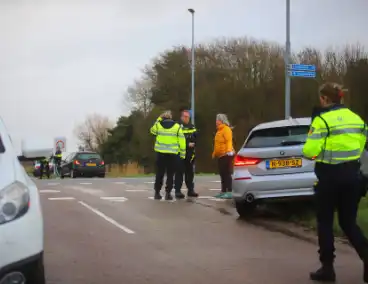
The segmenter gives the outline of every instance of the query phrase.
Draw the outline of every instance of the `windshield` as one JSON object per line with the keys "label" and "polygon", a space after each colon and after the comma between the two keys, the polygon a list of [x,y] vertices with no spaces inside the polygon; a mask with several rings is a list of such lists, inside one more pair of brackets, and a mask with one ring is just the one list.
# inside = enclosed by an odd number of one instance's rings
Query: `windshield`
{"label": "windshield", "polygon": [[81,153],[83,154],[78,154],[77,159],[85,160],[96,159],[101,159],[100,155],[96,153]]}
{"label": "windshield", "polygon": [[307,138],[308,133],[309,129],[309,125],[301,125],[297,126],[293,126],[281,127],[265,129],[257,130],[252,133],[247,142],[244,146],[244,148],[259,148],[287,146],[304,144]]}

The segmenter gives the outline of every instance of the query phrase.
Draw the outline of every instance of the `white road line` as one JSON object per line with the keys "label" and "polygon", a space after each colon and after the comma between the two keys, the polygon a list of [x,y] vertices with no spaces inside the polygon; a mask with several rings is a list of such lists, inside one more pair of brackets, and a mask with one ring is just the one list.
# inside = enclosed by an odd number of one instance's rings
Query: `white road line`
{"label": "white road line", "polygon": [[39,190],[40,193],[60,193],[60,190],[49,190],[45,189],[47,190]]}
{"label": "white road line", "polygon": [[154,181],[149,181],[151,182],[145,182],[143,183],[150,184],[154,184]]}
{"label": "white road line", "polygon": [[174,198],[173,200],[166,200],[163,198],[160,200],[155,200],[154,197],[148,197],[148,199],[156,201],[167,202],[175,202],[177,199]]}
{"label": "white road line", "polygon": [[128,200],[127,198],[123,197],[100,197],[100,199],[105,200],[107,200],[115,202],[124,202]]}
{"label": "white road line", "polygon": [[128,189],[124,191],[129,192],[145,192],[149,190],[144,189]]}
{"label": "white road line", "polygon": [[49,183],[46,185],[50,186],[59,185],[61,183]]}
{"label": "white road line", "polygon": [[81,201],[79,201],[79,205],[80,204],[94,213],[102,218],[106,221],[115,226],[121,230],[129,234],[135,234],[135,232],[124,226],[119,223],[113,219],[105,215],[105,214],[98,210],[85,203]]}
{"label": "white road line", "polygon": [[56,197],[54,198],[49,198],[47,199],[52,201],[53,200],[57,201],[55,200],[73,200],[76,198],[72,197]]}
{"label": "white road line", "polygon": [[84,182],[86,183],[79,183],[82,185],[91,185],[93,183]]}
{"label": "white road line", "polygon": [[114,184],[126,184],[126,182],[114,182]]}
{"label": "white road line", "polygon": [[196,198],[201,199],[212,199],[215,197],[211,196],[199,196]]}
{"label": "white road line", "polygon": [[222,181],[212,181],[210,182],[216,183],[220,183]]}
{"label": "white road line", "polygon": [[211,191],[220,191],[222,189],[208,189]]}

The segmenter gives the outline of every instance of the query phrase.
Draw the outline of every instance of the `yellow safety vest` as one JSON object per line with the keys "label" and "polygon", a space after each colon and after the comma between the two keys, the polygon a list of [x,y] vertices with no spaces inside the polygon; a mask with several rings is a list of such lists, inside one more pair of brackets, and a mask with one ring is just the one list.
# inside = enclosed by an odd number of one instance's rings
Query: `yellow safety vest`
{"label": "yellow safety vest", "polygon": [[156,140],[154,148],[154,151],[161,153],[176,154],[180,154],[180,157],[184,159],[186,152],[186,141],[181,127],[177,122],[170,128],[165,128],[160,124],[158,120],[151,128],[150,133],[156,136]]}
{"label": "yellow safety vest", "polygon": [[303,148],[303,155],[309,158],[315,158],[316,162],[319,162],[327,164],[338,164],[359,159],[363,151],[366,142],[367,130],[366,124],[364,122],[359,116],[347,108],[343,107],[323,113],[319,116],[315,117],[313,121],[305,144]]}
{"label": "yellow safety vest", "polygon": [[55,154],[55,157],[58,158],[62,158],[62,154]]}

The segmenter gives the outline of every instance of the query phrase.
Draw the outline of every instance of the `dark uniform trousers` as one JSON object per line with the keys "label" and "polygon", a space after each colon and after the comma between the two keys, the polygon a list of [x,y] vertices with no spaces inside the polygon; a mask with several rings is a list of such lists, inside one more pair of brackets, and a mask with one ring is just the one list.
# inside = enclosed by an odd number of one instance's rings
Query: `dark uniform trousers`
{"label": "dark uniform trousers", "polygon": [[183,182],[183,176],[185,176],[185,183],[188,190],[188,192],[190,192],[194,191],[194,160],[191,161],[189,158],[183,159],[185,160],[181,159],[178,155],[177,159],[178,163],[176,172],[175,173],[175,192],[177,193],[181,192],[181,190]]}
{"label": "dark uniform trousers", "polygon": [[360,163],[354,161],[336,165],[327,165],[320,163],[316,163],[316,174],[319,180],[318,184],[315,188],[315,197],[317,213],[317,224],[319,247],[320,262],[328,265],[333,263],[335,255],[333,228],[334,213],[337,209],[339,225],[350,242],[357,252],[361,259],[366,259],[368,251],[368,242],[356,222],[358,206],[362,193],[361,187],[359,181],[359,173]]}
{"label": "dark uniform trousers", "polygon": [[174,178],[174,174],[176,169],[177,161],[177,156],[176,154],[172,154],[160,153],[157,152],[156,165],[156,172],[155,183],[154,188],[156,192],[160,191],[163,185],[163,180],[166,173],[166,192],[171,192],[173,188]]}
{"label": "dark uniform trousers", "polygon": [[40,164],[40,179],[42,179],[44,174],[44,170],[46,173],[46,175],[49,179],[50,177],[50,172],[49,163],[47,162],[42,161]]}

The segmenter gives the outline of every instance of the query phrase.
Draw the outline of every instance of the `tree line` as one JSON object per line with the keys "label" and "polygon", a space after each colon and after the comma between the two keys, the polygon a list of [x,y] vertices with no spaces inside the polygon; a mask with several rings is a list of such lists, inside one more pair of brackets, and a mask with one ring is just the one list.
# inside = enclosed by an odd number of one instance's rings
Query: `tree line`
{"label": "tree line", "polygon": [[[210,160],[215,130],[215,117],[217,113],[226,113],[234,128],[234,138],[237,150],[241,147],[250,129],[259,123],[284,118],[285,71],[284,62],[284,48],[276,43],[245,38],[219,40],[196,46],[195,71],[195,104],[196,126],[199,132],[196,168],[198,172],[213,172],[216,168],[215,163]],[[118,119],[114,127],[105,129],[105,137],[93,146],[103,155],[106,162],[123,164],[129,161],[137,162],[144,167],[147,172],[153,171],[154,165],[153,138],[149,133],[149,128],[162,111],[170,109],[178,119],[182,108],[190,108],[191,84],[191,73],[190,50],[184,46],[177,46],[160,54],[149,64],[143,68],[141,78],[137,79],[127,90],[125,97],[131,106],[131,113]],[[313,48],[308,48],[293,54],[291,59],[292,63],[312,64],[317,66],[317,77],[312,79],[292,78],[291,87],[291,117],[310,116],[312,107],[318,103],[318,87],[322,82],[333,81],[342,84],[347,90],[344,103],[360,114],[367,122],[368,114],[368,56],[363,47],[357,44],[338,49],[328,49],[323,51]]]}

